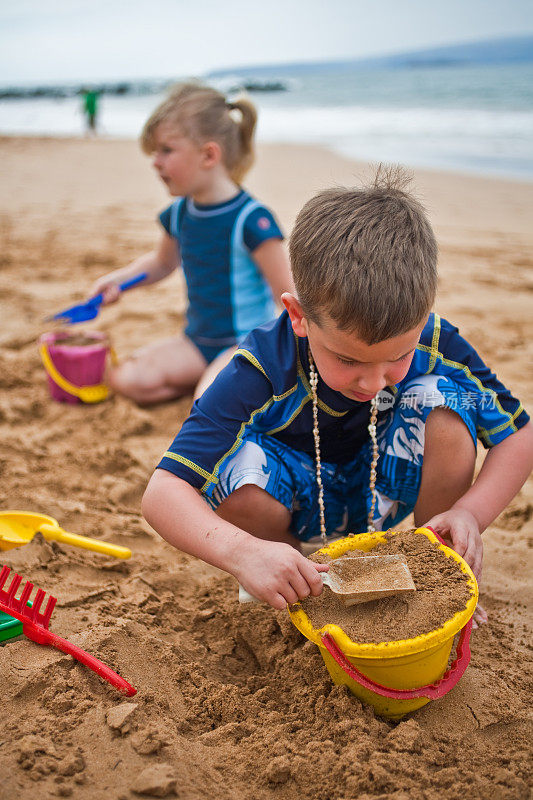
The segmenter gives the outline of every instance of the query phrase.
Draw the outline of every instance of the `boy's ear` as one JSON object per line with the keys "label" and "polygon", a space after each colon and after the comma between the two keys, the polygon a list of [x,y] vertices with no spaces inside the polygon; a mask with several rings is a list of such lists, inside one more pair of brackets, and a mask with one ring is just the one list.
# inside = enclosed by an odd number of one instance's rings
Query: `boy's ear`
{"label": "boy's ear", "polygon": [[308,334],[308,324],[300,303],[296,297],[291,292],[284,292],[281,297],[283,304],[288,312],[291,322],[295,334],[301,337],[306,337]]}
{"label": "boy's ear", "polygon": [[202,146],[203,160],[203,165],[209,168],[221,162],[222,158],[222,151],[220,146],[217,142],[209,141]]}

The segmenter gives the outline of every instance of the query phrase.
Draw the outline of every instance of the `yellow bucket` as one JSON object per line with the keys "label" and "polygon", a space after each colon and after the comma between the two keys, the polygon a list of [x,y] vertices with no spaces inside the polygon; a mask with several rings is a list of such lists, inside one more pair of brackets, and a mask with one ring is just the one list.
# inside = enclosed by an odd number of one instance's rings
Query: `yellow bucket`
{"label": "yellow bucket", "polygon": [[[477,582],[470,568],[457,553],[442,543],[441,539],[429,528],[420,528],[414,533],[424,535],[449,557],[455,560],[467,576],[470,595],[465,607],[437,629],[410,639],[376,643],[359,643],[352,641],[338,625],[328,624],[316,630],[299,604],[289,607],[289,613],[293,623],[303,635],[318,646],[330,675],[336,684],[345,685],[363,702],[373,706],[377,714],[393,719],[398,719],[447,693],[458,681],[466,669],[470,659],[469,641],[472,616],[476,607],[478,596]],[[367,552],[385,539],[384,531],[347,537],[318,551],[336,559],[353,548]],[[454,638],[460,630],[461,634],[457,647],[457,656],[450,669],[446,670]],[[397,533],[389,531],[386,536]]]}

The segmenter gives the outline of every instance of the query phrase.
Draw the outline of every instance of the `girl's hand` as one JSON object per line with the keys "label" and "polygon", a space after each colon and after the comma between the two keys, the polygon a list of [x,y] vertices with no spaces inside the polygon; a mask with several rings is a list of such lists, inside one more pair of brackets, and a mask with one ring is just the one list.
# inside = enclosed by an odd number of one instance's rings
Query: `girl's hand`
{"label": "girl's hand", "polygon": [[105,276],[94,283],[90,291],[89,299],[91,299],[99,294],[103,295],[102,305],[107,305],[115,302],[119,299],[121,292],[118,283]]}
{"label": "girl's hand", "polygon": [[468,562],[479,584],[481,579],[482,569],[483,545],[478,522],[472,513],[463,508],[453,508],[448,511],[435,516],[424,525],[431,527],[444,539],[451,543],[451,547]]}
{"label": "girl's hand", "polygon": [[328,565],[311,562],[289,544],[254,539],[253,541],[242,546],[232,572],[242,586],[254,597],[269,604],[274,608],[282,610],[289,604],[295,603],[311,595],[318,596],[322,592],[323,586],[319,573],[328,571]]}

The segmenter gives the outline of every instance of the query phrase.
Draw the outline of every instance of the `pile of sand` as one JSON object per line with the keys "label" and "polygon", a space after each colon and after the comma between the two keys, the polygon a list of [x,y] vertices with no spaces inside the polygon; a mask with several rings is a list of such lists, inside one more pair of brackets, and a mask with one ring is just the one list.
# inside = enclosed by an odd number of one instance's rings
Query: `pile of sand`
{"label": "pile of sand", "polygon": [[[115,397],[97,406],[65,406],[50,401],[36,346],[43,315],[82,298],[82,290],[98,275],[149,248],[153,242],[153,216],[166,203],[132,143],[0,140],[8,188],[1,210],[3,239],[0,291],[8,305],[0,333],[0,507],[40,511],[56,517],[64,529],[130,546],[132,561],[123,562],[37,539],[26,547],[4,553],[1,560],[59,599],[50,628],[107,662],[138,688],[138,695],[126,701],[91,672],[63,654],[22,639],[0,647],[0,676],[3,703],[0,724],[0,799],[69,796],[82,800],[124,800],[139,796],[176,796],[184,800],[265,800],[274,796],[283,800],[437,800],[457,798],[517,800],[529,798],[530,686],[526,670],[531,654],[526,596],[530,564],[527,536],[531,534],[532,491],[529,485],[487,533],[482,600],[491,622],[472,636],[472,664],[458,686],[442,700],[433,702],[399,725],[379,720],[343,689],[332,685],[317,649],[296,631],[286,613],[256,605],[238,606],[235,581],[213,568],[174,551],[151,532],[139,515],[140,498],[153,467],[189,410],[190,398],[148,411]],[[531,236],[520,223],[533,207],[533,192],[525,186],[459,179],[423,176],[443,247],[441,304],[526,401],[532,378],[522,369],[533,349],[526,335],[526,259]],[[316,149],[272,148],[263,152],[253,188],[279,211],[287,228],[302,200],[320,186],[352,181],[355,167]],[[128,295],[118,307],[107,309],[93,327],[110,332],[119,354],[179,327],[184,304],[178,280]],[[465,299],[470,291],[484,308],[476,317]]]}

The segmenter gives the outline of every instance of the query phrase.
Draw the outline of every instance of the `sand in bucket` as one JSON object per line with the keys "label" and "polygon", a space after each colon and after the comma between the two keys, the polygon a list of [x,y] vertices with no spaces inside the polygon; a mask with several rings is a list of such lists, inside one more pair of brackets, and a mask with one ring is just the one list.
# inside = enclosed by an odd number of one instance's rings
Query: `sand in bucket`
{"label": "sand in bucket", "polygon": [[[73,334],[66,331],[44,333],[40,338],[41,355],[48,355],[57,374],[54,379],[45,363],[48,375],[48,384],[51,397],[56,401],[74,404],[84,401],[76,391],[76,387],[101,387],[104,376],[107,355],[109,351],[109,342],[106,334],[98,332],[84,333],[80,332]],[[106,393],[102,390],[98,399],[104,399]],[[67,384],[71,384],[70,391]],[[57,382],[61,381],[62,385]]]}

